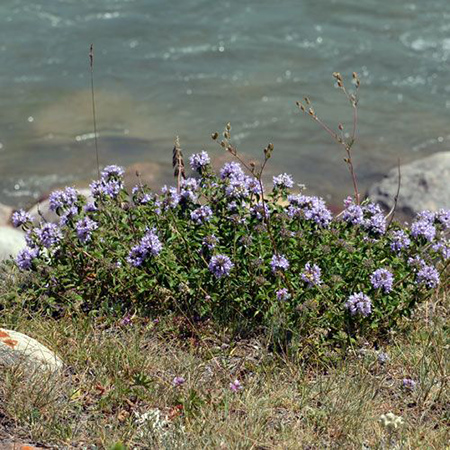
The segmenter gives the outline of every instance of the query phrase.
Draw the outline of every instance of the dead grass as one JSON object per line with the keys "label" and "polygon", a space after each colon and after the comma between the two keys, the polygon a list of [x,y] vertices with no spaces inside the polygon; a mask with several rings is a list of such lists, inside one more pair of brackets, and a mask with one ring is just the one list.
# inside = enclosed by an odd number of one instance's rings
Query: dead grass
{"label": "dead grass", "polygon": [[[64,373],[52,376],[28,372],[22,367],[2,369],[0,381],[0,437],[10,435],[16,438],[59,448],[111,448],[120,441],[126,448],[203,449],[314,449],[392,448],[397,444],[406,449],[445,449],[449,441],[449,394],[448,292],[442,292],[439,296],[430,300],[410,323],[405,333],[393,335],[390,343],[378,350],[362,345],[332,364],[306,365],[294,357],[283,358],[269,352],[262,341],[227,342],[226,336],[218,336],[206,327],[195,337],[180,334],[180,320],[172,319],[157,323],[136,319],[127,327],[96,319],[66,317],[58,320],[29,317],[18,303],[3,310],[1,326],[24,332],[55,350],[67,364]],[[380,415],[391,411],[403,417],[406,422],[388,445],[388,437],[378,420]],[[402,378],[411,378],[417,382],[416,390],[408,391],[402,388]],[[236,393],[230,391],[229,383],[238,377],[244,389]],[[389,361],[382,365],[377,359],[380,349],[389,354]],[[174,376],[182,376],[187,380],[181,387],[172,386]],[[14,284],[6,280],[2,289],[10,294]]]}

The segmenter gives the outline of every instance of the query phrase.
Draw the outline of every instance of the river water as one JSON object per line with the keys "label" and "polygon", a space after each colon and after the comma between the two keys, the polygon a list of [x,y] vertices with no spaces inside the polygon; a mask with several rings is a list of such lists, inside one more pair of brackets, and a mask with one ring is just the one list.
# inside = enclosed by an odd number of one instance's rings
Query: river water
{"label": "river water", "polygon": [[26,203],[55,186],[93,178],[96,172],[92,122],[88,52],[91,41],[95,44],[95,80],[101,164],[131,164],[137,162],[160,163],[163,180],[168,172],[174,137],[178,134],[186,154],[204,149],[217,156],[222,150],[210,140],[211,131],[220,131],[229,120],[232,124],[235,144],[249,157],[258,157],[268,142],[276,144],[270,170],[275,173],[287,171],[312,191],[335,201],[352,191],[341,149],[312,121],[299,112],[294,102],[308,94],[322,119],[334,127],[339,122],[351,128],[351,109],[333,82],[332,72],[339,71],[349,81],[353,70],[361,76],[358,137],[354,157],[362,191],[400,159],[404,163],[449,147],[450,91],[450,2],[446,0],[409,1],[355,0],[243,0],[237,1],[183,0],[2,0],[0,4],[0,202],[18,205]]}

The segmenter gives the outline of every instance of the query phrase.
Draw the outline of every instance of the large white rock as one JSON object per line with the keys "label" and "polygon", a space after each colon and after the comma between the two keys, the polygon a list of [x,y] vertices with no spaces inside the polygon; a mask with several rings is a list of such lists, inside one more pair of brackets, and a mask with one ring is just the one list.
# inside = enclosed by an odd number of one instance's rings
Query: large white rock
{"label": "large white rock", "polygon": [[0,365],[11,366],[21,364],[31,365],[48,371],[55,372],[63,368],[63,362],[56,354],[34,339],[24,334],[14,331],[0,328]]}
{"label": "large white rock", "polygon": [[0,261],[7,259],[11,257],[16,257],[19,251],[25,247],[26,245],[24,234],[22,231],[13,228],[8,226],[0,226]]}

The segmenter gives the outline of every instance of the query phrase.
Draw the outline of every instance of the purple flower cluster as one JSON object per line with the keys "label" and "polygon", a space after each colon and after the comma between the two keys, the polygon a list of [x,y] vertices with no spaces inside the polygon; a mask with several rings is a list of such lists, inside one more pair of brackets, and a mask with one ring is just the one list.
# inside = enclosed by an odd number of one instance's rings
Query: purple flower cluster
{"label": "purple flower cluster", "polygon": [[59,209],[64,210],[68,210],[74,207],[79,195],[79,192],[75,188],[71,187],[66,187],[63,191],[59,190],[55,191],[49,195],[49,204],[50,210],[55,211],[55,212]]}
{"label": "purple flower cluster", "polygon": [[154,195],[149,193],[145,193],[143,187],[139,185],[137,185],[132,188],[133,201],[134,199],[135,204],[140,205],[144,205],[148,203],[154,199]]}
{"label": "purple flower cluster", "polygon": [[436,219],[442,226],[445,231],[446,231],[450,230],[450,210],[440,209],[437,213],[436,215]]}
{"label": "purple flower cluster", "polygon": [[411,242],[408,236],[405,231],[401,230],[396,230],[398,231],[393,231],[391,235],[392,237],[392,241],[390,246],[392,250],[398,252],[410,246]]}
{"label": "purple flower cluster", "polygon": [[402,381],[402,387],[407,390],[414,390],[416,387],[417,383],[413,380],[408,378],[404,378]]}
{"label": "purple flower cluster", "polygon": [[376,270],[372,273],[370,279],[372,284],[375,289],[383,289],[385,293],[389,293],[392,290],[393,286],[394,277],[392,273],[386,269],[381,268]]}
{"label": "purple flower cluster", "polygon": [[231,385],[229,385],[232,392],[236,393],[244,388],[238,379],[236,379],[229,384]]}
{"label": "purple flower cluster", "polygon": [[[161,200],[161,205],[163,205],[165,210],[170,209],[175,209],[178,205],[180,202],[181,197],[178,193],[176,188],[171,186],[171,187],[164,185],[161,190],[162,196]],[[160,202],[158,200],[156,204],[157,206]]]}
{"label": "purple flower cluster", "polygon": [[101,179],[92,182],[90,186],[91,190],[93,196],[97,198],[103,196],[112,198],[116,198],[120,192],[123,188],[123,182],[122,178],[124,174],[124,170],[120,167],[115,165],[110,165],[105,167],[101,173]]}
{"label": "purple flower cluster", "polygon": [[49,248],[58,244],[62,238],[62,234],[60,229],[58,225],[51,223],[43,223],[40,228],[35,228],[34,232],[40,244],[41,245],[46,248]]}
{"label": "purple flower cluster", "polygon": [[439,272],[432,266],[424,264],[421,268],[417,273],[416,280],[418,284],[424,284],[427,288],[431,289],[437,287],[440,281],[439,276]]}
{"label": "purple flower cluster", "polygon": [[273,183],[275,188],[285,189],[289,189],[293,187],[294,183],[292,176],[285,173],[284,173],[272,178],[273,179]]}
{"label": "purple flower cluster", "polygon": [[371,313],[372,309],[372,304],[370,298],[361,292],[356,294],[350,295],[346,303],[345,304],[345,308],[349,310],[350,314],[353,316],[360,313],[363,317],[367,317]]}
{"label": "purple flower cluster", "polygon": [[272,269],[273,273],[275,273],[279,271],[284,271],[288,269],[289,267],[289,262],[285,256],[280,254],[274,254],[272,257],[270,264]]}
{"label": "purple flower cluster", "polygon": [[198,196],[197,192],[199,188],[198,181],[194,178],[186,178],[188,179],[182,180],[180,194],[180,198],[186,202],[190,202],[194,203],[198,201]]}
{"label": "purple flower cluster", "polygon": [[326,204],[322,198],[311,196],[306,196],[302,194],[292,195],[288,196],[290,204],[287,212],[290,218],[297,217],[301,217],[314,222],[320,226],[327,227],[330,223],[332,219],[332,213],[326,208]]}
{"label": "purple flower cluster", "polygon": [[362,226],[364,229],[377,235],[384,234],[386,230],[386,219],[379,205],[371,203],[362,206],[354,204],[349,197],[344,202],[345,209],[343,215],[343,220],[350,224]]}
{"label": "purple flower cluster", "polygon": [[172,384],[174,387],[178,387],[184,384],[185,382],[185,378],[180,376],[175,376],[172,382]]}
{"label": "purple flower cluster", "polygon": [[269,216],[270,212],[268,207],[266,203],[259,202],[261,203],[256,204],[250,208],[250,211],[251,215],[259,220],[263,220],[264,218]]}
{"label": "purple flower cluster", "polygon": [[234,265],[228,256],[222,254],[216,255],[212,257],[208,266],[209,270],[218,278],[221,278],[230,274],[231,270],[234,266]]}
{"label": "purple flower cluster", "polygon": [[115,165],[108,165],[102,170],[101,174],[101,178],[106,181],[109,181],[113,179],[121,179],[123,176],[125,172],[123,168],[119,166]]}
{"label": "purple flower cluster", "polygon": [[235,199],[246,199],[251,193],[261,195],[261,186],[258,180],[253,177],[245,175],[241,166],[235,162],[229,162],[224,165],[220,172],[221,179],[224,180],[225,188],[225,194],[228,198]]}
{"label": "purple flower cluster", "polygon": [[276,292],[276,296],[277,300],[281,301],[285,301],[290,299],[292,297],[286,288],[282,288],[277,291]]}
{"label": "purple flower cluster", "polygon": [[416,220],[412,223],[411,228],[411,234],[414,238],[423,237],[429,242],[433,241],[436,235],[436,229],[434,225],[435,215],[429,211],[423,211],[417,215]]}
{"label": "purple flower cluster", "polygon": [[211,209],[208,205],[204,205],[200,207],[191,212],[190,216],[191,220],[200,225],[210,220],[213,214]]}
{"label": "purple flower cluster", "polygon": [[210,235],[208,236],[207,236],[203,239],[202,244],[205,247],[210,251],[214,249],[218,243],[219,242],[218,238],[214,235]]}
{"label": "purple flower cluster", "polygon": [[192,169],[193,170],[201,173],[202,170],[210,164],[210,158],[207,152],[205,151],[201,151],[200,153],[194,154],[190,157],[190,165]]}
{"label": "purple flower cluster", "polygon": [[163,247],[156,233],[156,229],[151,229],[153,230],[148,230],[144,237],[141,239],[140,243],[132,248],[127,258],[128,263],[136,267],[141,266],[146,259],[151,256],[157,256],[161,251]]}
{"label": "purple flower cluster", "polygon": [[18,211],[14,212],[11,219],[14,227],[19,228],[17,227],[25,226],[31,224],[33,220],[31,216],[27,211],[26,213],[23,209]]}
{"label": "purple flower cluster", "polygon": [[432,245],[432,249],[437,252],[441,253],[444,260],[445,261],[447,261],[450,257],[450,240],[446,239],[442,239]]}
{"label": "purple flower cluster", "polygon": [[76,230],[78,239],[83,243],[88,242],[91,238],[91,233],[98,228],[98,223],[88,217],[84,217],[86,218],[79,220],[76,224]]}
{"label": "purple flower cluster", "polygon": [[304,271],[301,273],[300,277],[304,282],[308,284],[309,287],[321,285],[322,281],[321,280],[321,270],[319,266],[315,264],[311,265],[312,264],[308,262],[304,267]]}
{"label": "purple flower cluster", "polygon": [[18,266],[21,270],[30,270],[32,267],[32,263],[34,258],[38,257],[39,253],[39,249],[35,248],[33,248],[25,247],[25,248],[21,250],[18,254],[16,258],[16,262]]}
{"label": "purple flower cluster", "polygon": [[243,170],[240,164],[233,161],[231,162],[225,163],[221,170],[220,171],[220,176],[222,180],[229,179],[243,179],[245,175],[244,174]]}
{"label": "purple flower cluster", "polygon": [[426,264],[426,262],[418,256],[408,259],[408,263],[413,269],[416,274],[416,283],[420,285],[423,284],[427,287],[431,289],[437,287],[440,281],[439,277],[439,273],[433,266]]}

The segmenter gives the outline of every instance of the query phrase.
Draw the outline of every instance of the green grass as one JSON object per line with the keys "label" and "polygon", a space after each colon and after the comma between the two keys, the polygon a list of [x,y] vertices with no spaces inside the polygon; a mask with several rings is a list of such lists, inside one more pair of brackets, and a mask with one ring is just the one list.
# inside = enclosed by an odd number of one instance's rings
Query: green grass
{"label": "green grass", "polygon": [[[342,354],[305,358],[305,354],[287,355],[271,353],[264,337],[232,342],[226,330],[217,331],[207,324],[198,329],[181,317],[166,318],[157,323],[135,318],[132,325],[121,326],[120,321],[76,316],[53,319],[27,313],[21,306],[17,292],[17,281],[9,271],[2,274],[0,304],[4,305],[1,326],[24,332],[55,350],[67,364],[64,372],[57,375],[44,375],[38,372],[31,373],[24,367],[2,368],[0,380],[0,440],[10,438],[62,448],[111,448],[120,441],[126,448],[201,449],[257,449],[390,448],[401,442],[402,448],[445,449],[449,440],[449,366],[448,349],[449,290],[443,291],[428,300],[400,332],[391,336],[381,349],[389,354],[390,360],[382,366],[377,360],[377,350],[363,344]],[[392,436],[391,442],[378,420],[380,415],[391,411],[403,417],[406,424]],[[160,428],[151,418],[144,424],[137,419],[148,411],[167,419]],[[403,377],[417,380],[417,388],[409,393],[401,387]],[[237,378],[242,382],[243,390],[234,394],[229,387],[230,382]],[[176,375],[187,379],[184,385],[175,388],[171,382]]]}

